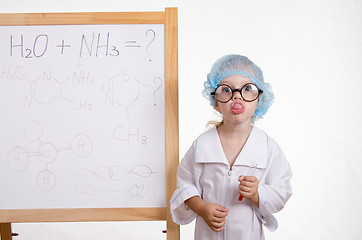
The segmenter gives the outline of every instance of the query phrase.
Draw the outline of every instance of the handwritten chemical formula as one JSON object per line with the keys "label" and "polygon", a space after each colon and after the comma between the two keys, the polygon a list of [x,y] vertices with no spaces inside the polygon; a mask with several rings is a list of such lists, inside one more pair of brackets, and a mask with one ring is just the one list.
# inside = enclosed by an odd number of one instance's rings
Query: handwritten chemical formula
{"label": "handwritten chemical formula", "polygon": [[[9,50],[10,57],[19,57],[28,59],[45,57],[53,50],[56,54],[56,52],[61,55],[65,55],[68,53],[72,54],[79,53],[79,58],[86,57],[99,57],[103,56],[118,57],[126,55],[122,52],[127,48],[142,48],[146,49],[147,54],[150,54],[150,47],[156,36],[154,29],[147,29],[145,33],[146,37],[143,41],[138,41],[133,39],[127,40],[120,40],[113,37],[110,32],[98,33],[93,32],[88,34],[81,34],[76,42],[74,39],[68,41],[58,37],[53,42],[52,36],[45,34],[34,35],[30,37],[24,36],[23,34],[15,35],[10,35]],[[148,60],[152,62],[152,59]]]}
{"label": "handwritten chemical formula", "polygon": [[[0,27],[0,106],[4,115],[0,120],[0,182],[17,182],[11,186],[5,184],[0,187],[1,191],[8,192],[12,197],[0,200],[1,208],[22,208],[14,198],[21,197],[21,192],[31,192],[26,208],[51,207],[59,206],[67,208],[80,207],[101,207],[105,206],[118,207],[154,207],[165,206],[165,128],[164,43],[164,25],[107,25],[32,26]],[[65,196],[59,200],[59,195]]]}

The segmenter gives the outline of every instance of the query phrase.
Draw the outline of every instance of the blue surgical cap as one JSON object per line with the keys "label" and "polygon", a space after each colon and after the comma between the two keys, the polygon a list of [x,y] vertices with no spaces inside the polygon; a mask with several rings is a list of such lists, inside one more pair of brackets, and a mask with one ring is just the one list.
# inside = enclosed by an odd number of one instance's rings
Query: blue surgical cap
{"label": "blue surgical cap", "polygon": [[269,83],[265,83],[262,70],[246,57],[241,55],[231,54],[232,55],[227,55],[217,60],[213,65],[210,72],[207,76],[207,81],[204,83],[203,96],[210,101],[210,105],[214,107],[215,101],[211,94],[218,86],[223,79],[229,76],[239,74],[239,75],[247,77],[261,89],[263,90],[263,93],[260,95],[257,107],[253,117],[253,121],[254,120],[261,118],[265,115],[272,103],[274,99],[274,95],[272,91]]}

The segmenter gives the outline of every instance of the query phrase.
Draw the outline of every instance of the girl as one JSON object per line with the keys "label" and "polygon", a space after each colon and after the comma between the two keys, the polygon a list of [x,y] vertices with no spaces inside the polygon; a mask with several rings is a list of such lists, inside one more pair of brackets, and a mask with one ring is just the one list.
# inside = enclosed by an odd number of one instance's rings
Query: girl
{"label": "girl", "polygon": [[210,104],[222,115],[222,121],[213,128],[200,135],[194,142],[181,161],[178,169],[177,182],[178,188],[174,193],[170,201],[172,217],[176,224],[188,224],[196,218],[195,231],[195,239],[211,240],[216,239],[242,239],[249,240],[264,239],[263,225],[272,231],[277,230],[277,222],[272,214],[282,209],[292,193],[290,183],[292,175],[289,165],[277,143],[263,131],[253,126],[254,122],[266,113],[274,98],[269,85],[264,82],[262,71],[246,57],[238,55],[228,55],[219,59],[213,66],[204,85],[203,95],[210,100]]}

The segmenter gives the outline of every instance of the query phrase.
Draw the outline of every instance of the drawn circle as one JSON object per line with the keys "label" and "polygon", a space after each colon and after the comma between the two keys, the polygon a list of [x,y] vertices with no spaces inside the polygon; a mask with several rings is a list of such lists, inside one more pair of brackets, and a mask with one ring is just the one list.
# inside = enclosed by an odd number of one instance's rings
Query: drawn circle
{"label": "drawn circle", "polygon": [[29,154],[24,148],[20,147],[15,147],[10,151],[8,155],[7,160],[8,165],[12,170],[20,172],[23,171],[27,168],[29,161]]}
{"label": "drawn circle", "polygon": [[41,137],[43,133],[43,131],[42,127],[39,122],[35,121],[31,121],[33,122],[28,123],[24,129],[24,135],[25,139],[29,142],[34,142],[38,141]]}
{"label": "drawn circle", "polygon": [[86,188],[86,193],[89,195],[94,195],[95,191],[95,187],[92,185],[88,185]]}
{"label": "drawn circle", "polygon": [[39,157],[38,157],[41,162],[49,164],[55,161],[57,156],[57,151],[56,147],[52,144],[48,142],[43,144],[39,147]]}
{"label": "drawn circle", "polygon": [[74,154],[80,157],[86,157],[91,154],[91,153],[93,149],[92,143],[90,139],[87,135],[83,134],[77,134],[73,139],[71,143],[71,149]]}
{"label": "drawn circle", "polygon": [[48,191],[54,188],[56,181],[56,177],[54,173],[48,170],[44,170],[40,172],[39,173],[37,177],[37,183],[40,189],[46,191]]}

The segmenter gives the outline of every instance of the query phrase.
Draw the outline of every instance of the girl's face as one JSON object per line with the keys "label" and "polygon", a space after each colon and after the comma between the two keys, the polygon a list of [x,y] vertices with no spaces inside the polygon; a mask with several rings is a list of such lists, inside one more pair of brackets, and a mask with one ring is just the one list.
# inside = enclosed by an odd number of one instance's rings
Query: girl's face
{"label": "girl's face", "polygon": [[[254,114],[258,103],[258,99],[252,102],[247,102],[242,99],[240,92],[236,91],[233,95],[232,99],[226,103],[222,103],[215,100],[215,104],[214,109],[222,113],[224,122],[226,124],[234,124],[232,125],[246,124],[251,125],[251,118]],[[253,83],[248,79],[250,78],[239,75],[232,75],[223,79],[220,84],[226,84],[233,89],[241,89],[244,85],[248,83]]]}

